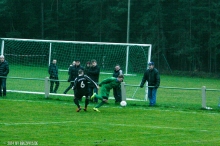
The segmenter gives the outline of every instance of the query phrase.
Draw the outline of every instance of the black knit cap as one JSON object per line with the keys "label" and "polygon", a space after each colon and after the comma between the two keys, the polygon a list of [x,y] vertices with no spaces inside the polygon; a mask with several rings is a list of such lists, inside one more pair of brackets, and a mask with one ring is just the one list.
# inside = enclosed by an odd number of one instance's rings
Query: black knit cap
{"label": "black knit cap", "polygon": [[154,65],[154,62],[149,62],[148,65]]}

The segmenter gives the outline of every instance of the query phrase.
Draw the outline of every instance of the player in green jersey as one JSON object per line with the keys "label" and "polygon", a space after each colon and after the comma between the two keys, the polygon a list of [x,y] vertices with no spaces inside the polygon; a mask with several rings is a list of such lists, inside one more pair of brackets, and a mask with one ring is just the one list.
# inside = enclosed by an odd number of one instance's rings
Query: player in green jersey
{"label": "player in green jersey", "polygon": [[123,75],[119,75],[117,78],[113,77],[108,78],[104,80],[100,83],[99,82],[99,87],[101,87],[100,92],[100,94],[99,95],[95,93],[91,96],[91,99],[95,98],[96,96],[96,98],[101,100],[102,102],[93,108],[94,111],[100,112],[98,108],[102,106],[103,105],[108,102],[109,94],[110,94],[110,90],[116,87],[119,87],[124,78],[124,76]]}

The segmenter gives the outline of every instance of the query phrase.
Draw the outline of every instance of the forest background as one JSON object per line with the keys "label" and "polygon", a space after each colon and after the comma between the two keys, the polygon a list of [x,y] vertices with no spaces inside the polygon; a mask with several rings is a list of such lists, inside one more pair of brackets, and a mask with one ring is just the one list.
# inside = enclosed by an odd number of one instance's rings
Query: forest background
{"label": "forest background", "polygon": [[[81,41],[99,42],[130,43],[152,44],[152,59],[161,73],[197,76],[202,76],[219,77],[220,67],[219,63],[220,61],[220,0],[0,0],[0,38],[17,38],[58,40]],[[127,37],[128,15],[128,3],[130,5],[129,39]]]}

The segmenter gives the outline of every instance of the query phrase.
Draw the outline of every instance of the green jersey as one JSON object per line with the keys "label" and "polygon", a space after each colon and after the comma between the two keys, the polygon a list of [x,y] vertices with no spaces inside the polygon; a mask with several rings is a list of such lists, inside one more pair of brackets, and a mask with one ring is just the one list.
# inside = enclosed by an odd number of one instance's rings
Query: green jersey
{"label": "green jersey", "polygon": [[109,97],[110,90],[113,88],[120,86],[121,82],[116,79],[118,78],[113,77],[109,77],[111,78],[108,78],[104,80],[100,83],[99,84],[100,88],[101,87],[100,93],[101,91],[101,96],[108,97]]}

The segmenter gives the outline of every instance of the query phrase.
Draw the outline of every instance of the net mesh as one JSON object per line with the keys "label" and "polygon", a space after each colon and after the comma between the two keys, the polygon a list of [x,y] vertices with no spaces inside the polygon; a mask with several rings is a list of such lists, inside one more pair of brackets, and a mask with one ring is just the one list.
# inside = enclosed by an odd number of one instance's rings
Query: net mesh
{"label": "net mesh", "polygon": [[[87,42],[55,41],[45,40],[36,40],[12,39],[2,38],[1,45],[1,52],[5,57],[9,64],[10,72],[8,76],[7,85],[7,90],[14,92],[21,92],[19,91],[38,93],[45,91],[45,84],[44,79],[49,76],[48,71],[48,66],[53,59],[57,59],[57,65],[59,69],[59,79],[61,83],[57,92],[62,94],[69,85],[69,82],[67,82],[68,76],[67,72],[70,64],[76,59],[80,59],[81,65],[86,67],[86,62],[90,61],[93,59],[97,60],[98,65],[100,68],[101,73],[99,81],[101,81],[106,78],[112,76],[113,71],[116,64],[119,64],[124,73],[130,74],[135,76],[126,77],[125,82],[130,82],[130,84],[138,84],[147,66],[148,58],[149,54],[148,53],[151,45],[129,44],[103,43]],[[136,90],[136,87],[132,87],[126,86],[127,98],[138,98],[135,96],[139,94],[133,95]],[[143,96],[144,96],[144,91],[142,92]]]}
{"label": "net mesh", "polygon": [[[119,64],[124,73],[133,74],[143,73],[147,66],[148,56],[148,51],[150,46],[145,46],[129,45],[125,44],[121,45],[105,43],[99,44],[94,43],[80,42],[63,42],[59,41],[55,42],[35,40],[28,40],[24,41],[13,39],[15,40],[4,40],[3,54],[5,55],[6,59],[10,64],[10,68],[14,70],[9,76],[21,77],[34,78],[44,78],[48,73],[47,71],[49,63],[54,59],[56,59],[60,70],[66,71],[71,63],[76,59],[80,59],[81,65],[85,67],[85,63],[95,58],[101,70],[101,72],[112,73],[115,65]],[[35,71],[38,70],[38,73]]]}

